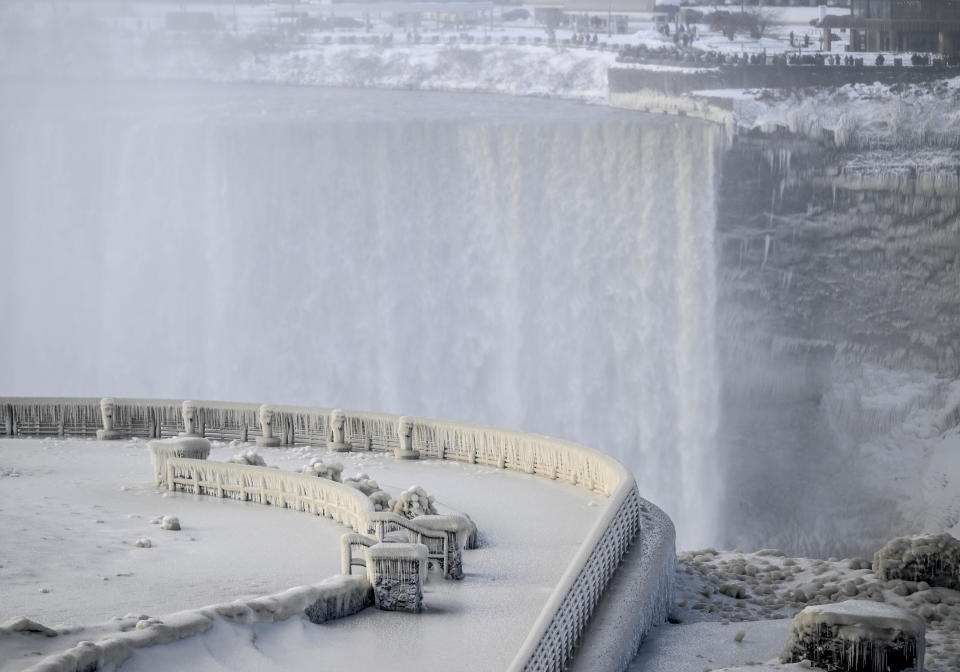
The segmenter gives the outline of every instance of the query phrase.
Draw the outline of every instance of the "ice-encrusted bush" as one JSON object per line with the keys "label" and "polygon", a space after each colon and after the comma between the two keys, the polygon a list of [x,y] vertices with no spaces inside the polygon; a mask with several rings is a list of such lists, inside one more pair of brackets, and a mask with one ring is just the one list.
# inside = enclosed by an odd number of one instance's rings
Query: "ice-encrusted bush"
{"label": "ice-encrusted bush", "polygon": [[368,495],[375,508],[375,511],[390,511],[390,499],[389,494],[381,490],[379,490]]}
{"label": "ice-encrusted bush", "polygon": [[255,466],[267,466],[262,456],[254,449],[248,448],[235,455],[228,461],[232,463]]}
{"label": "ice-encrusted bush", "polygon": [[427,494],[425,490],[419,486],[412,486],[400,494],[397,499],[390,503],[390,508],[392,512],[410,519],[414,518],[421,515],[436,515],[437,511],[434,506],[435,498]]}
{"label": "ice-encrusted bush", "polygon": [[336,462],[327,463],[316,457],[310,460],[310,463],[302,468],[300,472],[314,475],[318,477],[323,478],[337,482],[341,482],[341,476],[343,469],[342,463]]}
{"label": "ice-encrusted bush", "polygon": [[949,534],[945,534],[897,538],[890,541],[873,556],[873,571],[878,577],[885,580],[899,579],[916,582],[923,581],[933,586],[960,590],[960,541]]}
{"label": "ice-encrusted bush", "polygon": [[373,493],[380,490],[378,483],[370,478],[366,473],[361,473],[344,480],[344,484],[359,490],[368,496]]}
{"label": "ice-encrusted bush", "polygon": [[376,511],[385,511],[390,509],[390,498],[388,494],[381,490],[377,482],[371,479],[364,472],[343,481],[344,484],[359,490],[369,497],[374,506]]}

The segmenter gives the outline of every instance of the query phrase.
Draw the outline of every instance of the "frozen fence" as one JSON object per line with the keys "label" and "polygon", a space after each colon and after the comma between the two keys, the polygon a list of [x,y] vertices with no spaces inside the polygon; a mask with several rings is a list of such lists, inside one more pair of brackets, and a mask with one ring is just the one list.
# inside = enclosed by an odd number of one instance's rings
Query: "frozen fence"
{"label": "frozen fence", "polygon": [[169,458],[167,462],[167,488],[173,491],[178,487],[200,494],[227,497],[301,511],[330,518],[355,530],[361,529],[365,514],[373,512],[374,508],[370,499],[358,490],[326,479],[319,479],[312,476],[263,467],[185,458]]}
{"label": "frozen fence", "polygon": [[[641,520],[635,481],[629,471],[615,459],[582,445],[541,436],[460,423],[414,418],[413,447],[421,456],[487,465],[562,480],[608,496],[599,518],[549,598],[509,670],[564,670],[603,592],[629,547],[638,541]],[[200,493],[260,502],[328,516],[357,530],[374,507],[361,492],[331,481],[258,467],[176,458],[168,460],[168,487],[184,487]],[[0,397],[0,412],[7,436],[53,435],[94,436],[102,421],[98,398],[30,398]],[[115,398],[114,429],[149,438],[177,435],[183,428],[180,401]],[[249,440],[261,434],[258,415],[260,405],[197,401],[197,433],[210,438]],[[331,409],[274,405],[274,434],[286,443],[327,444]],[[346,411],[345,439],[356,450],[395,450],[399,445],[397,415]],[[672,598],[663,591],[654,591],[664,603]],[[651,605],[652,613],[661,613],[663,604]]]}

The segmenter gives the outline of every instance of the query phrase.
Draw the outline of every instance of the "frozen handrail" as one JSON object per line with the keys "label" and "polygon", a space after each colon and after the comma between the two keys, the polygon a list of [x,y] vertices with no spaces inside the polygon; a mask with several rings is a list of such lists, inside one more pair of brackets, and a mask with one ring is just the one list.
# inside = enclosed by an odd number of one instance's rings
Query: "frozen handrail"
{"label": "frozen handrail", "polygon": [[185,458],[169,458],[167,462],[167,488],[174,491],[178,486],[196,493],[256,502],[328,517],[357,531],[361,529],[364,514],[374,511],[372,502],[358,490],[332,481],[302,474],[263,467]]}

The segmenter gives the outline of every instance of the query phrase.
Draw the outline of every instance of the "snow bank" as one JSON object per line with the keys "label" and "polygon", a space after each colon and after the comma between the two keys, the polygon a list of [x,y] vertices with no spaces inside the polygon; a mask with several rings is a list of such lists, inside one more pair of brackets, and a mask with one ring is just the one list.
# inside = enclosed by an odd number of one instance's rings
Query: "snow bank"
{"label": "snow bank", "polygon": [[372,593],[369,582],[363,577],[336,576],[314,585],[295,587],[275,595],[205,607],[173,614],[160,621],[156,619],[141,619],[135,629],[119,633],[96,642],[85,641],[59,654],[48,657],[36,665],[27,668],[27,672],[87,672],[118,667],[131,656],[132,650],[169,643],[203,633],[211,629],[216,619],[239,623],[272,623],[288,619],[299,613],[315,623],[354,614],[372,604]]}

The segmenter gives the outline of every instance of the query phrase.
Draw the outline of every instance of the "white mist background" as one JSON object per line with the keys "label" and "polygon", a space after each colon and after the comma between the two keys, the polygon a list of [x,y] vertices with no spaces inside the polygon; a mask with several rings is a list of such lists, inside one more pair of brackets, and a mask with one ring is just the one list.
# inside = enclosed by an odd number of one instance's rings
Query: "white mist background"
{"label": "white mist background", "polygon": [[255,87],[64,85],[56,88],[9,83],[0,108],[0,217],[5,261],[0,268],[2,394],[147,396],[321,405],[406,413],[522,429],[580,441],[619,457],[635,472],[641,493],[663,507],[676,520],[680,547],[715,543],[719,492],[715,439],[719,388],[715,362],[714,131],[705,125],[565,103],[480,96]]}

